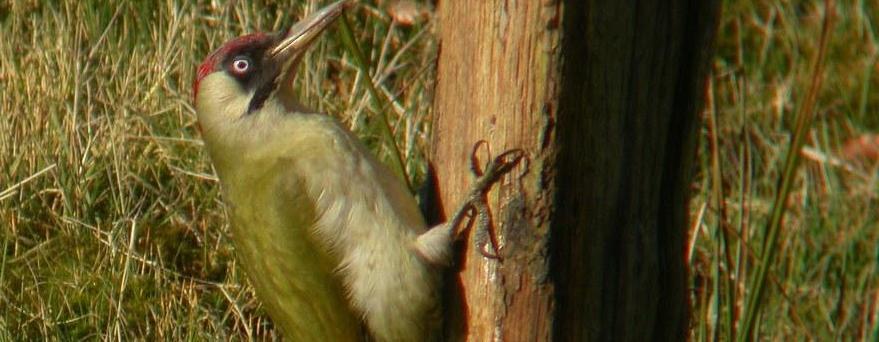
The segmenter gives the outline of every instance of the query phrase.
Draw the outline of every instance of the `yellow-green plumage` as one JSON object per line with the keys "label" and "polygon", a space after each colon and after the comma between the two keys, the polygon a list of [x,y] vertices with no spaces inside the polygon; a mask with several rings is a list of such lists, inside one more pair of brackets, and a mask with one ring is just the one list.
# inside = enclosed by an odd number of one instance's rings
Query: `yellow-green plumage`
{"label": "yellow-green plumage", "polygon": [[[439,291],[440,269],[420,254],[418,238],[427,228],[413,198],[403,184],[367,151],[361,142],[331,117],[321,114],[297,112],[275,99],[267,101],[263,110],[254,115],[239,116],[248,103],[232,95],[239,90],[224,73],[215,73],[205,78],[196,103],[205,141],[223,188],[232,226],[234,243],[249,276],[271,317],[292,341],[343,341],[359,339],[365,325],[373,339],[381,341],[422,341],[436,334],[440,321]],[[201,98],[224,98],[225,102],[200,101]],[[449,246],[447,235],[440,235],[441,245]]]}
{"label": "yellow-green plumage", "polygon": [[259,296],[273,320],[292,341],[354,341],[362,331],[360,320],[348,307],[341,281],[333,271],[338,262],[321,247],[316,242],[309,231],[315,224],[314,208],[302,189],[302,183],[276,177],[289,169],[284,160],[278,160],[276,165],[269,165],[257,175],[232,178],[229,183],[223,185],[237,254]]}

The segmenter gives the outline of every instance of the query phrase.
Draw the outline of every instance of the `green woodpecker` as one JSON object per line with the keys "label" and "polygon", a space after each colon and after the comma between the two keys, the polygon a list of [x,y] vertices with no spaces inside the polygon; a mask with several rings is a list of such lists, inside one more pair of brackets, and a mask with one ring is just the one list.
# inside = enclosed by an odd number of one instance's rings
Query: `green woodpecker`
{"label": "green woodpecker", "polygon": [[382,341],[422,341],[436,339],[441,321],[440,280],[443,265],[449,264],[452,244],[466,227],[461,221],[472,212],[485,215],[485,193],[497,178],[511,169],[521,157],[521,153],[506,153],[494,160],[476,182],[469,200],[448,223],[428,229],[411,193],[403,183],[368,151],[366,147],[334,118],[306,108],[294,98],[291,89],[297,62],[319,35],[342,14],[349,2],[340,1],[313,13],[282,33],[256,33],[233,39],[208,56],[198,70],[193,92],[198,119],[205,144],[220,181],[232,228],[232,236],[240,262],[273,321],[291,341],[353,341],[367,339]]}

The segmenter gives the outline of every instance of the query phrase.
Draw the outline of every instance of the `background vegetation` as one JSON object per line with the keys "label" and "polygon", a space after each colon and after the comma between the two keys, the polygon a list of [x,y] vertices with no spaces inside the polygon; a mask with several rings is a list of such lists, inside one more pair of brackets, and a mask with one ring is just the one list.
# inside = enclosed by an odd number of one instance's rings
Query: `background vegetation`
{"label": "background vegetation", "polygon": [[[191,83],[196,66],[205,55],[231,37],[258,30],[277,30],[319,7],[318,1],[96,1],[8,1],[0,3],[0,86],[3,90],[0,140],[0,340],[113,338],[183,339],[232,338],[240,336],[272,337],[273,331],[235,263],[215,178],[200,142],[191,103]],[[693,304],[693,336],[700,340],[733,339],[740,324],[749,280],[764,248],[765,232],[797,113],[813,80],[811,62],[818,51],[824,11],[821,1],[725,1],[694,186],[690,252]],[[879,51],[872,24],[879,19],[878,5],[864,1],[839,2],[827,49],[823,86],[818,94],[814,124],[807,132],[802,164],[796,173],[783,227],[770,273],[757,329],[765,339],[879,339],[879,220],[877,216],[877,162],[869,149],[879,127],[876,62]],[[411,175],[422,175],[429,124],[435,45],[428,5],[418,4],[414,9],[386,0],[358,6],[349,14],[358,42],[372,61],[372,77],[393,102],[387,112]],[[331,31],[306,57],[297,80],[303,103],[340,117],[386,159],[367,93],[356,80],[363,77]]]}

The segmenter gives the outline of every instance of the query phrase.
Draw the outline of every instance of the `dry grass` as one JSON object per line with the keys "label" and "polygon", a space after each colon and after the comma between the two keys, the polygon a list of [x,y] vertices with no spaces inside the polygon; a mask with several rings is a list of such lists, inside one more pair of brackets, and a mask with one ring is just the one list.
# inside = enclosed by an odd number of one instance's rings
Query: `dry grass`
{"label": "dry grass", "polygon": [[[183,1],[8,1],[0,4],[0,86],[3,90],[0,157],[0,339],[229,339],[243,336],[272,337],[273,333],[234,262],[216,182],[195,129],[190,84],[199,59],[227,39],[249,31],[278,29],[319,6],[315,1],[203,1],[193,4]],[[711,90],[713,121],[706,120],[693,213],[692,281],[694,297],[693,337],[698,340],[733,339],[741,318],[748,281],[763,250],[761,246],[798,108],[812,82],[810,61],[817,51],[823,13],[821,2],[771,1],[726,1]],[[877,4],[855,1],[838,3],[836,22],[829,42],[824,83],[817,99],[815,123],[806,135],[804,160],[795,176],[777,251],[757,327],[760,339],[879,339],[879,221],[877,217],[877,171],[874,163],[856,164],[839,154],[848,139],[879,130],[879,98],[875,95],[877,43],[872,24],[879,19]],[[358,42],[371,60],[378,88],[392,100],[387,112],[410,175],[422,174],[435,51],[429,17],[412,27],[393,25],[383,6],[362,5],[349,15]],[[383,145],[369,98],[349,57],[331,34],[307,56],[298,80],[301,98],[312,107],[340,116],[387,160],[391,155]]]}
{"label": "dry grass", "polygon": [[[747,339],[743,325],[747,310],[746,300],[758,291],[754,281],[764,253],[774,253],[767,275],[764,295],[752,304],[763,311],[756,318],[757,339],[876,340],[879,336],[879,277],[877,271],[879,252],[879,222],[877,218],[877,161],[861,163],[843,158],[841,150],[847,140],[879,129],[875,91],[877,44],[872,25],[879,17],[879,8],[865,2],[838,2],[827,46],[822,83],[814,106],[805,103],[810,86],[816,85],[813,62],[819,53],[822,22],[825,16],[824,2],[741,1],[726,3],[709,97],[699,179],[699,194],[694,200],[694,252],[691,257],[695,304],[693,337],[698,340],[720,340]],[[776,244],[770,242],[772,205],[786,172],[784,162],[801,115],[815,116],[812,125],[803,128],[805,148],[797,152],[801,155],[800,167],[790,174],[791,190],[787,200],[779,203],[785,211]]]}

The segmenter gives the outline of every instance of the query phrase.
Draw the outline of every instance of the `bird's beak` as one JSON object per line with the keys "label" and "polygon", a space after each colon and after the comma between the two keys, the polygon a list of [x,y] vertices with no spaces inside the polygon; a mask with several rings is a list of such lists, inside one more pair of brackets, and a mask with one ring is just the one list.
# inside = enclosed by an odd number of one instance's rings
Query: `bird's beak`
{"label": "bird's beak", "polygon": [[341,0],[325,7],[309,15],[292,26],[282,37],[278,43],[269,50],[269,58],[278,65],[290,66],[291,62],[298,59],[316,39],[327,28],[340,17],[345,9],[351,5],[350,0]]}

